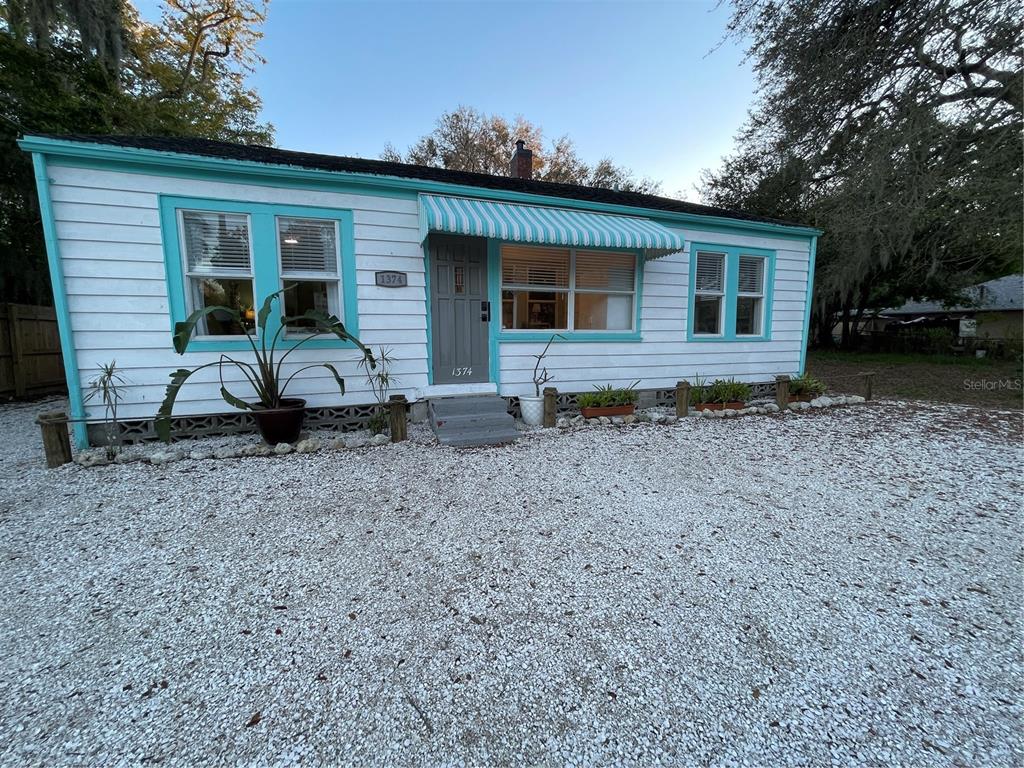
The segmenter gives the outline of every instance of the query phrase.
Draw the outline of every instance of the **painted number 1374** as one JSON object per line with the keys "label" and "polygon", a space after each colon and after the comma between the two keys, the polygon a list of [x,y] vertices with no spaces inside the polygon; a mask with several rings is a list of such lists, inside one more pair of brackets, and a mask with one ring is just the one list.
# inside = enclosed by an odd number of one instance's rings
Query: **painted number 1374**
{"label": "painted number 1374", "polygon": [[453,377],[461,377],[468,376],[472,375],[472,367],[458,367],[452,369],[452,373]]}

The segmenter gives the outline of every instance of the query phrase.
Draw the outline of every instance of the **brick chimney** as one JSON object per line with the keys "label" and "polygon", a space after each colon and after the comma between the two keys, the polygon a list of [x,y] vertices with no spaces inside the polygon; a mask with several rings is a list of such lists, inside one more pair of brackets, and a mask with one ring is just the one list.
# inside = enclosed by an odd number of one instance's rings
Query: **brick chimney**
{"label": "brick chimney", "polygon": [[532,179],[533,163],[533,154],[531,150],[525,148],[525,142],[522,140],[517,140],[515,149],[510,162],[510,175],[515,178],[528,179]]}

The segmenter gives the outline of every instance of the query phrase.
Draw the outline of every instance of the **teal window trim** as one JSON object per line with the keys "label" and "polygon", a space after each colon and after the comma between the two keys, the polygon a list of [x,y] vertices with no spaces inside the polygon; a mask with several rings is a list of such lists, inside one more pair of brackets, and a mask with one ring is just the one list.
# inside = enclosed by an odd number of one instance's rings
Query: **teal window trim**
{"label": "teal window trim", "polygon": [[[178,212],[183,209],[247,214],[250,219],[251,250],[253,255],[254,308],[258,310],[266,296],[281,289],[280,262],[278,250],[276,216],[323,219],[334,221],[338,224],[340,250],[339,273],[341,284],[342,320],[347,330],[355,336],[359,333],[353,214],[351,210],[261,203],[234,200],[160,195],[159,199],[160,217],[168,295],[171,333],[176,322],[184,321],[188,314],[186,286],[178,223]],[[188,351],[234,351],[252,349],[245,338],[204,338],[200,336],[193,339],[188,346]],[[312,339],[302,344],[305,349],[325,349],[356,348],[353,343],[325,337]],[[276,312],[268,321],[267,332],[272,337],[280,325],[280,312]],[[298,340],[296,336],[288,336],[285,342]]]}
{"label": "teal window trim", "polygon": [[[491,335],[495,342],[516,343],[547,342],[555,333],[565,337],[555,342],[638,342],[642,341],[641,316],[645,258],[642,251],[635,249],[584,247],[577,250],[594,251],[605,251],[617,253],[633,253],[636,258],[633,329],[623,331],[549,330],[540,331],[508,330],[501,328],[501,247],[506,244],[529,247],[528,244],[496,239],[488,239],[489,262],[488,271],[490,288],[489,295],[491,306]],[[571,285],[575,284],[574,274],[571,278]]]}
{"label": "teal window trim", "polygon": [[[770,341],[776,255],[774,250],[694,242],[690,244],[689,255],[688,307],[686,333],[686,341],[699,343],[714,342],[747,342]],[[694,319],[696,280],[696,259],[699,251],[725,254],[725,284],[722,333],[713,335],[694,333]],[[755,335],[739,335],[735,333],[740,255],[761,257],[765,259],[765,278],[763,305],[762,333]]]}
{"label": "teal window trim", "polygon": [[40,154],[33,154],[32,159],[51,283],[68,394],[70,417],[75,420],[71,423],[76,448],[88,449],[88,436],[85,421],[85,408],[82,385],[73,336],[69,307],[59,249],[59,244],[52,204],[46,158]]}

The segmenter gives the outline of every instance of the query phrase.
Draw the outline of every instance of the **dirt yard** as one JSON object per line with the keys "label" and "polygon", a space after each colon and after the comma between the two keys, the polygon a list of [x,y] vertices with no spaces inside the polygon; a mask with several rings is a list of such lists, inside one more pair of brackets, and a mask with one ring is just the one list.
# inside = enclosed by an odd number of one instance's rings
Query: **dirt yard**
{"label": "dirt yard", "polygon": [[812,375],[822,379],[835,391],[862,394],[857,373],[875,371],[875,396],[880,397],[927,400],[996,408],[1020,409],[1024,408],[1023,373],[1021,363],[1009,360],[993,360],[968,357],[945,357],[925,355],[869,354],[811,351],[808,356],[807,369]]}

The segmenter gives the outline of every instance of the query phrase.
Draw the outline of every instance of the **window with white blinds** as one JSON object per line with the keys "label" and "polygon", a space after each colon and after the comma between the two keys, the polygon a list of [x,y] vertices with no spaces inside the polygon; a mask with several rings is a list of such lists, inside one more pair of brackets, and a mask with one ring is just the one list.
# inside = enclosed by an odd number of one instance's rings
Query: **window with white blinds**
{"label": "window with white blinds", "polygon": [[200,319],[197,331],[201,336],[238,336],[254,332],[255,324],[250,217],[246,214],[188,210],[182,210],[180,214],[179,223],[185,266],[187,312],[214,308]]}
{"label": "window with white blinds", "polygon": [[282,273],[312,272],[336,274],[338,262],[337,226],[335,221],[284,217],[278,217],[278,234]]}
{"label": "window with white blinds", "polygon": [[225,273],[251,272],[251,259],[249,217],[245,214],[198,211],[182,211],[181,218],[188,272]]}
{"label": "window with white blinds", "polygon": [[698,252],[696,260],[696,291],[701,292],[724,293],[724,277],[725,253]]}
{"label": "window with white blinds", "polygon": [[636,254],[533,246],[506,245],[501,248],[502,328],[509,330],[563,330],[567,331],[632,330],[634,326],[637,259]]}
{"label": "window with white blinds", "polygon": [[570,250],[538,247],[516,246],[503,246],[502,251],[502,283],[506,286],[533,286],[549,289],[569,290]]}
{"label": "window with white blinds", "polygon": [[720,335],[722,331],[724,306],[726,253],[697,251],[695,262],[695,284],[693,328],[696,335]]}
{"label": "window with white blinds", "polygon": [[738,276],[738,293],[762,295],[763,291],[764,267],[764,258],[760,257],[741,255],[739,259]]}
{"label": "window with white blinds", "polygon": [[736,304],[736,322],[735,331],[737,336],[758,336],[762,334],[764,306],[764,279],[765,261],[763,257],[740,254],[738,260],[738,280]]}
{"label": "window with white blinds", "polygon": [[337,224],[334,220],[277,216],[278,248],[282,288],[286,289],[284,296],[285,316],[289,318],[286,330],[291,334],[313,333],[317,327],[315,320],[301,317],[311,310],[329,315],[341,316],[340,281],[338,271],[339,257]]}
{"label": "window with white blinds", "polygon": [[753,341],[770,339],[771,301],[771,287],[774,271],[774,252],[766,249],[755,249],[723,244],[695,244],[691,244],[690,304],[687,333],[690,340],[719,341]]}

